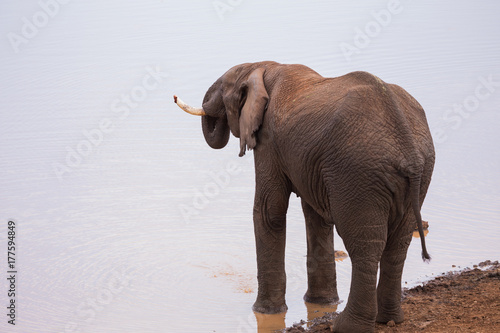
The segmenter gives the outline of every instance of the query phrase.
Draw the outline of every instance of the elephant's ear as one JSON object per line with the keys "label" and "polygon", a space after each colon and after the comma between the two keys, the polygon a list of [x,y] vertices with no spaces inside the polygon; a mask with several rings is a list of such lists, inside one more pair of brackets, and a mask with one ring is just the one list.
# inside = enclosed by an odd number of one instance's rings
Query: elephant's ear
{"label": "elephant's ear", "polygon": [[241,109],[241,113],[239,119],[240,141],[240,157],[244,155],[246,149],[254,149],[257,143],[256,134],[262,123],[265,111],[269,100],[269,96],[266,90],[263,77],[265,69],[261,68],[258,68],[251,73],[246,81],[242,83],[241,88],[244,104]]}

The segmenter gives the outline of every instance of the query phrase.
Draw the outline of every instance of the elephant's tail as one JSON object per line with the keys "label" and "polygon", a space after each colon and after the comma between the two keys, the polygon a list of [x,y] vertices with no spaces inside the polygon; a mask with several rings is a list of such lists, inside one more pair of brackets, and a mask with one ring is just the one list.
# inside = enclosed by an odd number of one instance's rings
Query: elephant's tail
{"label": "elephant's tail", "polygon": [[419,200],[420,194],[420,187],[421,179],[420,174],[416,176],[412,176],[409,178],[410,182],[410,190],[411,204],[416,218],[418,230],[421,242],[422,250],[422,258],[426,263],[432,259],[426,249],[425,238],[423,228],[421,215],[420,210],[420,204]]}

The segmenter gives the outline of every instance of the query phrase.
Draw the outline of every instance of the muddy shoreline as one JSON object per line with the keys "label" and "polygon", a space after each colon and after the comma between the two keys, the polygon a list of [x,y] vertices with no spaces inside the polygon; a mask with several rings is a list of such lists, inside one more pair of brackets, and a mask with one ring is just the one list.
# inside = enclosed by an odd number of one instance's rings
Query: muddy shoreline
{"label": "muddy shoreline", "polygon": [[[405,314],[405,321],[400,324],[389,323],[385,324],[376,324],[375,332],[500,332],[500,262],[488,260],[468,268],[458,271],[445,273],[423,284],[410,289],[404,289],[402,307]],[[282,331],[283,332],[331,332],[331,322],[338,313],[330,313],[309,322],[302,321]]]}

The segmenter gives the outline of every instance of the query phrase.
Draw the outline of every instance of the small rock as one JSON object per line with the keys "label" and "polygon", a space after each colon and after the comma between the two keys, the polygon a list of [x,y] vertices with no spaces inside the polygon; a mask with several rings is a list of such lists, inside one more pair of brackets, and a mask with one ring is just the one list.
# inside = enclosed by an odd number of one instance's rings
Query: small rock
{"label": "small rock", "polygon": [[500,277],[500,269],[496,269],[498,270],[488,273],[487,277],[488,276],[489,277]]}
{"label": "small rock", "polygon": [[348,256],[348,254],[346,252],[339,250],[335,250],[334,254],[335,258],[341,259],[349,257]]}
{"label": "small rock", "polygon": [[493,263],[489,260],[487,260],[479,263],[479,267],[482,267],[487,266],[492,264]]}
{"label": "small rock", "polygon": [[390,320],[387,324],[388,327],[394,327],[396,325],[394,321],[395,320]]}
{"label": "small rock", "polygon": [[315,330],[322,332],[328,330],[330,330],[330,325],[323,323],[324,324],[319,324],[314,326]]}
{"label": "small rock", "polygon": [[426,327],[430,324],[431,324],[431,321],[426,321],[426,322],[418,324],[417,323],[417,327],[423,330]]}
{"label": "small rock", "polygon": [[299,321],[301,322],[295,323],[294,322],[293,327],[300,327],[305,324],[307,323],[303,320]]}
{"label": "small rock", "polygon": [[[428,230],[429,226],[429,222],[427,221],[422,221],[422,225],[424,230]],[[414,230],[418,231],[418,227],[416,223],[415,226]]]}

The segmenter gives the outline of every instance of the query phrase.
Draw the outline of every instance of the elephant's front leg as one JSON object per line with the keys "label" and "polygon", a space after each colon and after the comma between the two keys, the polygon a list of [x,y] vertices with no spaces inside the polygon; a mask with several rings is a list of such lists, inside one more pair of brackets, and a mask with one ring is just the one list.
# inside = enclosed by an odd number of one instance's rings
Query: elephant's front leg
{"label": "elephant's front leg", "polygon": [[269,314],[286,312],[287,308],[285,301],[286,279],[284,258],[285,260],[286,219],[286,215],[290,193],[287,189],[286,184],[279,182],[276,178],[263,180],[262,178],[257,178],[257,182],[254,207],[254,224],[256,243],[258,276],[258,295],[253,307],[254,312]]}
{"label": "elephant's front leg", "polygon": [[337,290],[333,237],[333,224],[327,224],[321,216],[308,204],[302,198],[302,206],[306,222],[307,242],[307,261],[308,289],[303,299],[307,302],[319,304],[331,304],[339,301]]}

